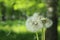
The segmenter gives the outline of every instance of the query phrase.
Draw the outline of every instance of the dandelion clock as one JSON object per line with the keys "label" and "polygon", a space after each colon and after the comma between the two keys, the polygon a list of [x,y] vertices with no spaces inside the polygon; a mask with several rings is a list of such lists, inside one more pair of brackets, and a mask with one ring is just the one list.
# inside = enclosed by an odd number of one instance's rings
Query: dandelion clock
{"label": "dandelion clock", "polygon": [[51,27],[53,23],[52,20],[48,19],[50,18],[41,17],[41,20],[43,24],[42,33],[42,40],[45,40],[45,33],[46,29]]}
{"label": "dandelion clock", "polygon": [[47,28],[51,27],[53,23],[52,20],[48,19],[46,19],[46,22],[45,27]]}
{"label": "dandelion clock", "polygon": [[48,18],[41,18],[42,24],[43,22],[44,27],[48,28],[51,27],[52,23],[53,24],[52,20],[51,20]]}
{"label": "dandelion clock", "polygon": [[26,26],[28,30],[32,32],[36,32],[40,30],[41,28],[42,30],[43,25],[41,20],[39,20],[39,16],[35,14],[34,15],[28,18],[26,22]]}

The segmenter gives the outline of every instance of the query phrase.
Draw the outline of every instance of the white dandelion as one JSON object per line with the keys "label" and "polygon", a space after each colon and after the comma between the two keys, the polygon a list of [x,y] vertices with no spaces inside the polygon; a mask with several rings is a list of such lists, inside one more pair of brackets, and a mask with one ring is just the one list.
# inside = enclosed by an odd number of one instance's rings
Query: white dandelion
{"label": "white dandelion", "polygon": [[41,18],[42,21],[44,26],[47,28],[51,27],[53,23],[52,20],[51,20],[48,18]]}
{"label": "white dandelion", "polygon": [[36,32],[40,30],[41,28],[42,30],[43,25],[42,21],[38,18],[40,17],[36,15],[35,17],[35,13],[33,17],[32,15],[31,17],[27,19],[26,24],[27,30],[31,31],[32,32]]}
{"label": "white dandelion", "polygon": [[52,20],[51,20],[48,18],[42,17],[41,20],[43,24],[42,33],[42,40],[45,40],[45,35],[46,29],[51,27],[53,23]]}
{"label": "white dandelion", "polygon": [[46,21],[45,27],[46,25],[46,29],[47,28],[51,27],[53,23],[52,20],[48,19]]}

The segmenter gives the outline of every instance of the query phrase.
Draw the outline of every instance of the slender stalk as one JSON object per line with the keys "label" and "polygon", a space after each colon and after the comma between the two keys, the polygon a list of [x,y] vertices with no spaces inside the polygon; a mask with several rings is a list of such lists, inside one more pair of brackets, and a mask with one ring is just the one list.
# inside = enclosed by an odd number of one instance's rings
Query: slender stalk
{"label": "slender stalk", "polygon": [[37,40],[39,40],[38,33],[36,31],[36,34]]}
{"label": "slender stalk", "polygon": [[44,26],[42,29],[42,39],[40,40],[45,40],[45,32],[46,28]]}

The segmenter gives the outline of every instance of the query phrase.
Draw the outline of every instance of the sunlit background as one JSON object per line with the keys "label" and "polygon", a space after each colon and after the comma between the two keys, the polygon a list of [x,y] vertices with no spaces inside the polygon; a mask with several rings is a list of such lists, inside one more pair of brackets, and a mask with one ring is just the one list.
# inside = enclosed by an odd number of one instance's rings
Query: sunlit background
{"label": "sunlit background", "polygon": [[[26,28],[26,24],[25,26],[26,22],[25,24],[27,18],[31,16],[31,14],[32,16],[34,12],[41,12],[39,13],[43,14],[41,13],[46,14],[47,9],[46,11],[46,5],[43,0],[0,0],[0,40],[36,40],[36,38],[35,33],[33,33],[29,32]],[[60,40],[59,36],[60,38],[60,11],[59,13],[60,9],[60,5],[58,7],[58,14],[57,12],[58,16],[58,28],[57,32],[58,30],[58,36],[59,34],[58,39]],[[41,30],[39,33],[39,37],[41,40]],[[59,0],[58,4],[60,4],[60,2]]]}

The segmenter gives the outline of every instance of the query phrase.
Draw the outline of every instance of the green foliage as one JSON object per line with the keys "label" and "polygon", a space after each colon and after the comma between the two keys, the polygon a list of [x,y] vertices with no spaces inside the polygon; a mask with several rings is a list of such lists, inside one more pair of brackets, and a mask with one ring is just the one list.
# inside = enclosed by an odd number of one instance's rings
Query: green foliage
{"label": "green foliage", "polygon": [[16,0],[5,0],[3,1],[5,6],[8,7],[12,7],[12,6],[15,1]]}
{"label": "green foliage", "polygon": [[3,2],[3,0],[0,0],[0,2]]}
{"label": "green foliage", "polygon": [[38,6],[38,8],[42,8],[46,7],[46,4],[44,3],[40,3],[36,6]]}
{"label": "green foliage", "polygon": [[6,6],[8,14],[12,14],[8,11],[13,8],[15,10],[19,10],[25,13],[27,14],[25,15],[29,15],[28,16],[33,14],[33,13],[37,11],[39,12],[43,9],[44,10],[46,9],[44,9],[46,5],[44,4],[46,3],[41,3],[40,4],[41,0],[3,0],[5,6]]}
{"label": "green foliage", "polygon": [[[41,0],[0,0],[0,3],[3,2],[3,5],[6,7],[5,15],[7,16],[7,21],[5,21],[3,22],[3,21],[1,21],[2,18],[2,12],[1,12],[3,7],[0,7],[0,30],[3,30],[4,31],[3,33],[0,33],[0,34],[2,34],[2,35],[0,35],[0,40],[35,40],[33,39],[34,36],[33,36],[33,34],[24,34],[24,35],[22,34],[22,35],[17,35],[17,36],[16,35],[13,35],[13,33],[11,33],[11,35],[8,36],[6,36],[6,33],[4,33],[5,31],[8,31],[9,32],[9,31],[13,31],[14,33],[25,33],[26,32],[27,33],[28,31],[26,30],[26,28],[25,28],[25,23],[24,22],[25,22],[24,20],[22,21],[22,20],[13,20],[11,21],[11,19],[10,19],[13,13],[16,17],[18,16],[20,17],[21,16],[21,18],[23,18],[21,15],[22,15],[23,13],[26,13],[26,15],[31,16],[34,12],[46,12],[46,4],[45,3],[41,3]],[[60,0],[59,1],[58,3],[59,5],[58,5],[58,15],[60,16]],[[58,31],[60,32],[60,26],[58,27]],[[60,21],[59,21],[59,24],[60,24]],[[22,11],[20,12],[20,11]],[[16,11],[17,11],[17,12]],[[7,34],[8,34],[8,33]],[[29,36],[29,37],[28,37]]]}
{"label": "green foliage", "polygon": [[15,3],[14,8],[15,10],[20,9],[27,9],[33,6],[35,3],[34,1],[30,1],[24,0],[19,0],[21,1],[16,1],[16,5]]}

